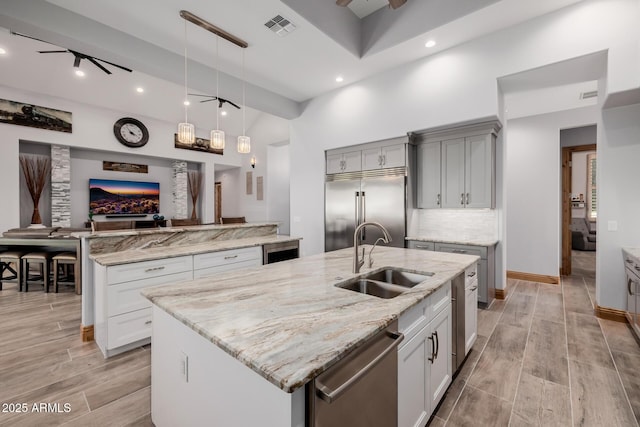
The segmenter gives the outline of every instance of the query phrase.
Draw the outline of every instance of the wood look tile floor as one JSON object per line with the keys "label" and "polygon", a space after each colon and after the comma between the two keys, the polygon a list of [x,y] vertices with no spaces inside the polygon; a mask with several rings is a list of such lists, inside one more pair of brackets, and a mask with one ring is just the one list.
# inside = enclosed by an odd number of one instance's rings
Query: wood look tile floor
{"label": "wood look tile floor", "polygon": [[574,251],[572,255],[573,275],[562,279],[560,286],[523,281],[508,280],[506,301],[495,301],[488,310],[479,310],[478,340],[430,422],[428,426],[598,426],[638,426],[640,419],[640,348],[627,324],[595,318],[594,312],[595,292],[595,253]]}
{"label": "wood look tile floor", "polygon": [[[574,275],[562,279],[562,286],[509,280],[507,300],[494,302],[488,310],[479,310],[478,340],[428,425],[436,426],[637,426],[640,418],[640,348],[626,324],[598,319],[594,316],[595,282],[593,253],[574,253]],[[150,346],[144,346],[105,361],[95,343],[81,343],[79,336],[81,299],[66,287],[59,295],[35,290],[19,294],[15,285],[6,284],[0,294],[0,405],[26,404],[28,413],[0,412],[0,426],[152,426],[150,414]],[[58,403],[60,412],[33,412],[33,404]],[[65,404],[71,409],[65,413]]]}

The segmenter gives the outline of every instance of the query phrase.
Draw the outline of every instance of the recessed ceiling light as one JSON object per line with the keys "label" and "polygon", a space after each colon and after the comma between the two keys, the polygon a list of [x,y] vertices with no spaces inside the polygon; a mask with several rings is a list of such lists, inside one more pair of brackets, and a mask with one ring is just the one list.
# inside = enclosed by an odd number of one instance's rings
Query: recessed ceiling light
{"label": "recessed ceiling light", "polygon": [[144,92],[144,88],[140,87],[137,87],[136,90],[138,93],[142,93]]}
{"label": "recessed ceiling light", "polygon": [[85,72],[84,71],[77,69],[79,70],[75,70],[75,75],[79,77],[83,77],[85,76]]}
{"label": "recessed ceiling light", "polygon": [[223,116],[226,116],[227,115],[227,111],[223,110],[222,110],[220,114]]}
{"label": "recessed ceiling light", "polygon": [[435,46],[436,44],[437,43],[433,40],[430,40],[425,43],[425,47],[430,48]]}
{"label": "recessed ceiling light", "polygon": [[344,78],[341,76],[337,76],[335,80],[339,83],[344,81]]}
{"label": "recessed ceiling light", "polygon": [[187,100],[186,100],[182,103],[186,106],[189,106],[190,104],[191,103]]}
{"label": "recessed ceiling light", "polygon": [[0,55],[3,55],[7,53],[7,51],[3,48],[0,47]]}

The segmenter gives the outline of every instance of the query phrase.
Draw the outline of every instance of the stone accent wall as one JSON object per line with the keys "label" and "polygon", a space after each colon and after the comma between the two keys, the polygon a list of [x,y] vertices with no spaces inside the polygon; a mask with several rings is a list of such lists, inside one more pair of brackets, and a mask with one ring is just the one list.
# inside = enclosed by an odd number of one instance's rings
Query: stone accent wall
{"label": "stone accent wall", "polygon": [[51,148],[51,217],[52,227],[71,227],[71,172],[70,147],[66,146],[52,145]]}
{"label": "stone accent wall", "polygon": [[187,162],[185,161],[174,160],[172,165],[173,169],[173,185],[172,192],[174,207],[174,218],[180,219],[189,218],[188,213],[188,179]]}

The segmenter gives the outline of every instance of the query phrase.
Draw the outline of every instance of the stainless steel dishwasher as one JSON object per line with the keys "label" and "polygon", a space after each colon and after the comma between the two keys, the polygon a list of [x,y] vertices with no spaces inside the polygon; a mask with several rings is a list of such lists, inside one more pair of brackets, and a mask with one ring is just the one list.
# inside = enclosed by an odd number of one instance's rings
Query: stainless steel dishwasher
{"label": "stainless steel dishwasher", "polygon": [[397,396],[397,347],[404,337],[398,330],[396,321],[334,365],[311,382],[307,389],[308,417],[308,425],[312,427],[335,427],[339,426],[360,427],[390,427],[397,426],[398,413]]}

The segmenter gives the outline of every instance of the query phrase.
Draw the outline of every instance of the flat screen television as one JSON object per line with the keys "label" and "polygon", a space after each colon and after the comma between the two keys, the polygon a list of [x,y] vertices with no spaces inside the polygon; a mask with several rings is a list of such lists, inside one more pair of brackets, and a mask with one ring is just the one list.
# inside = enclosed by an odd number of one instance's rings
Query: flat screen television
{"label": "flat screen television", "polygon": [[118,180],[96,179],[89,179],[90,199],[90,212],[95,215],[122,215],[159,214],[159,183],[155,182],[145,182]]}

